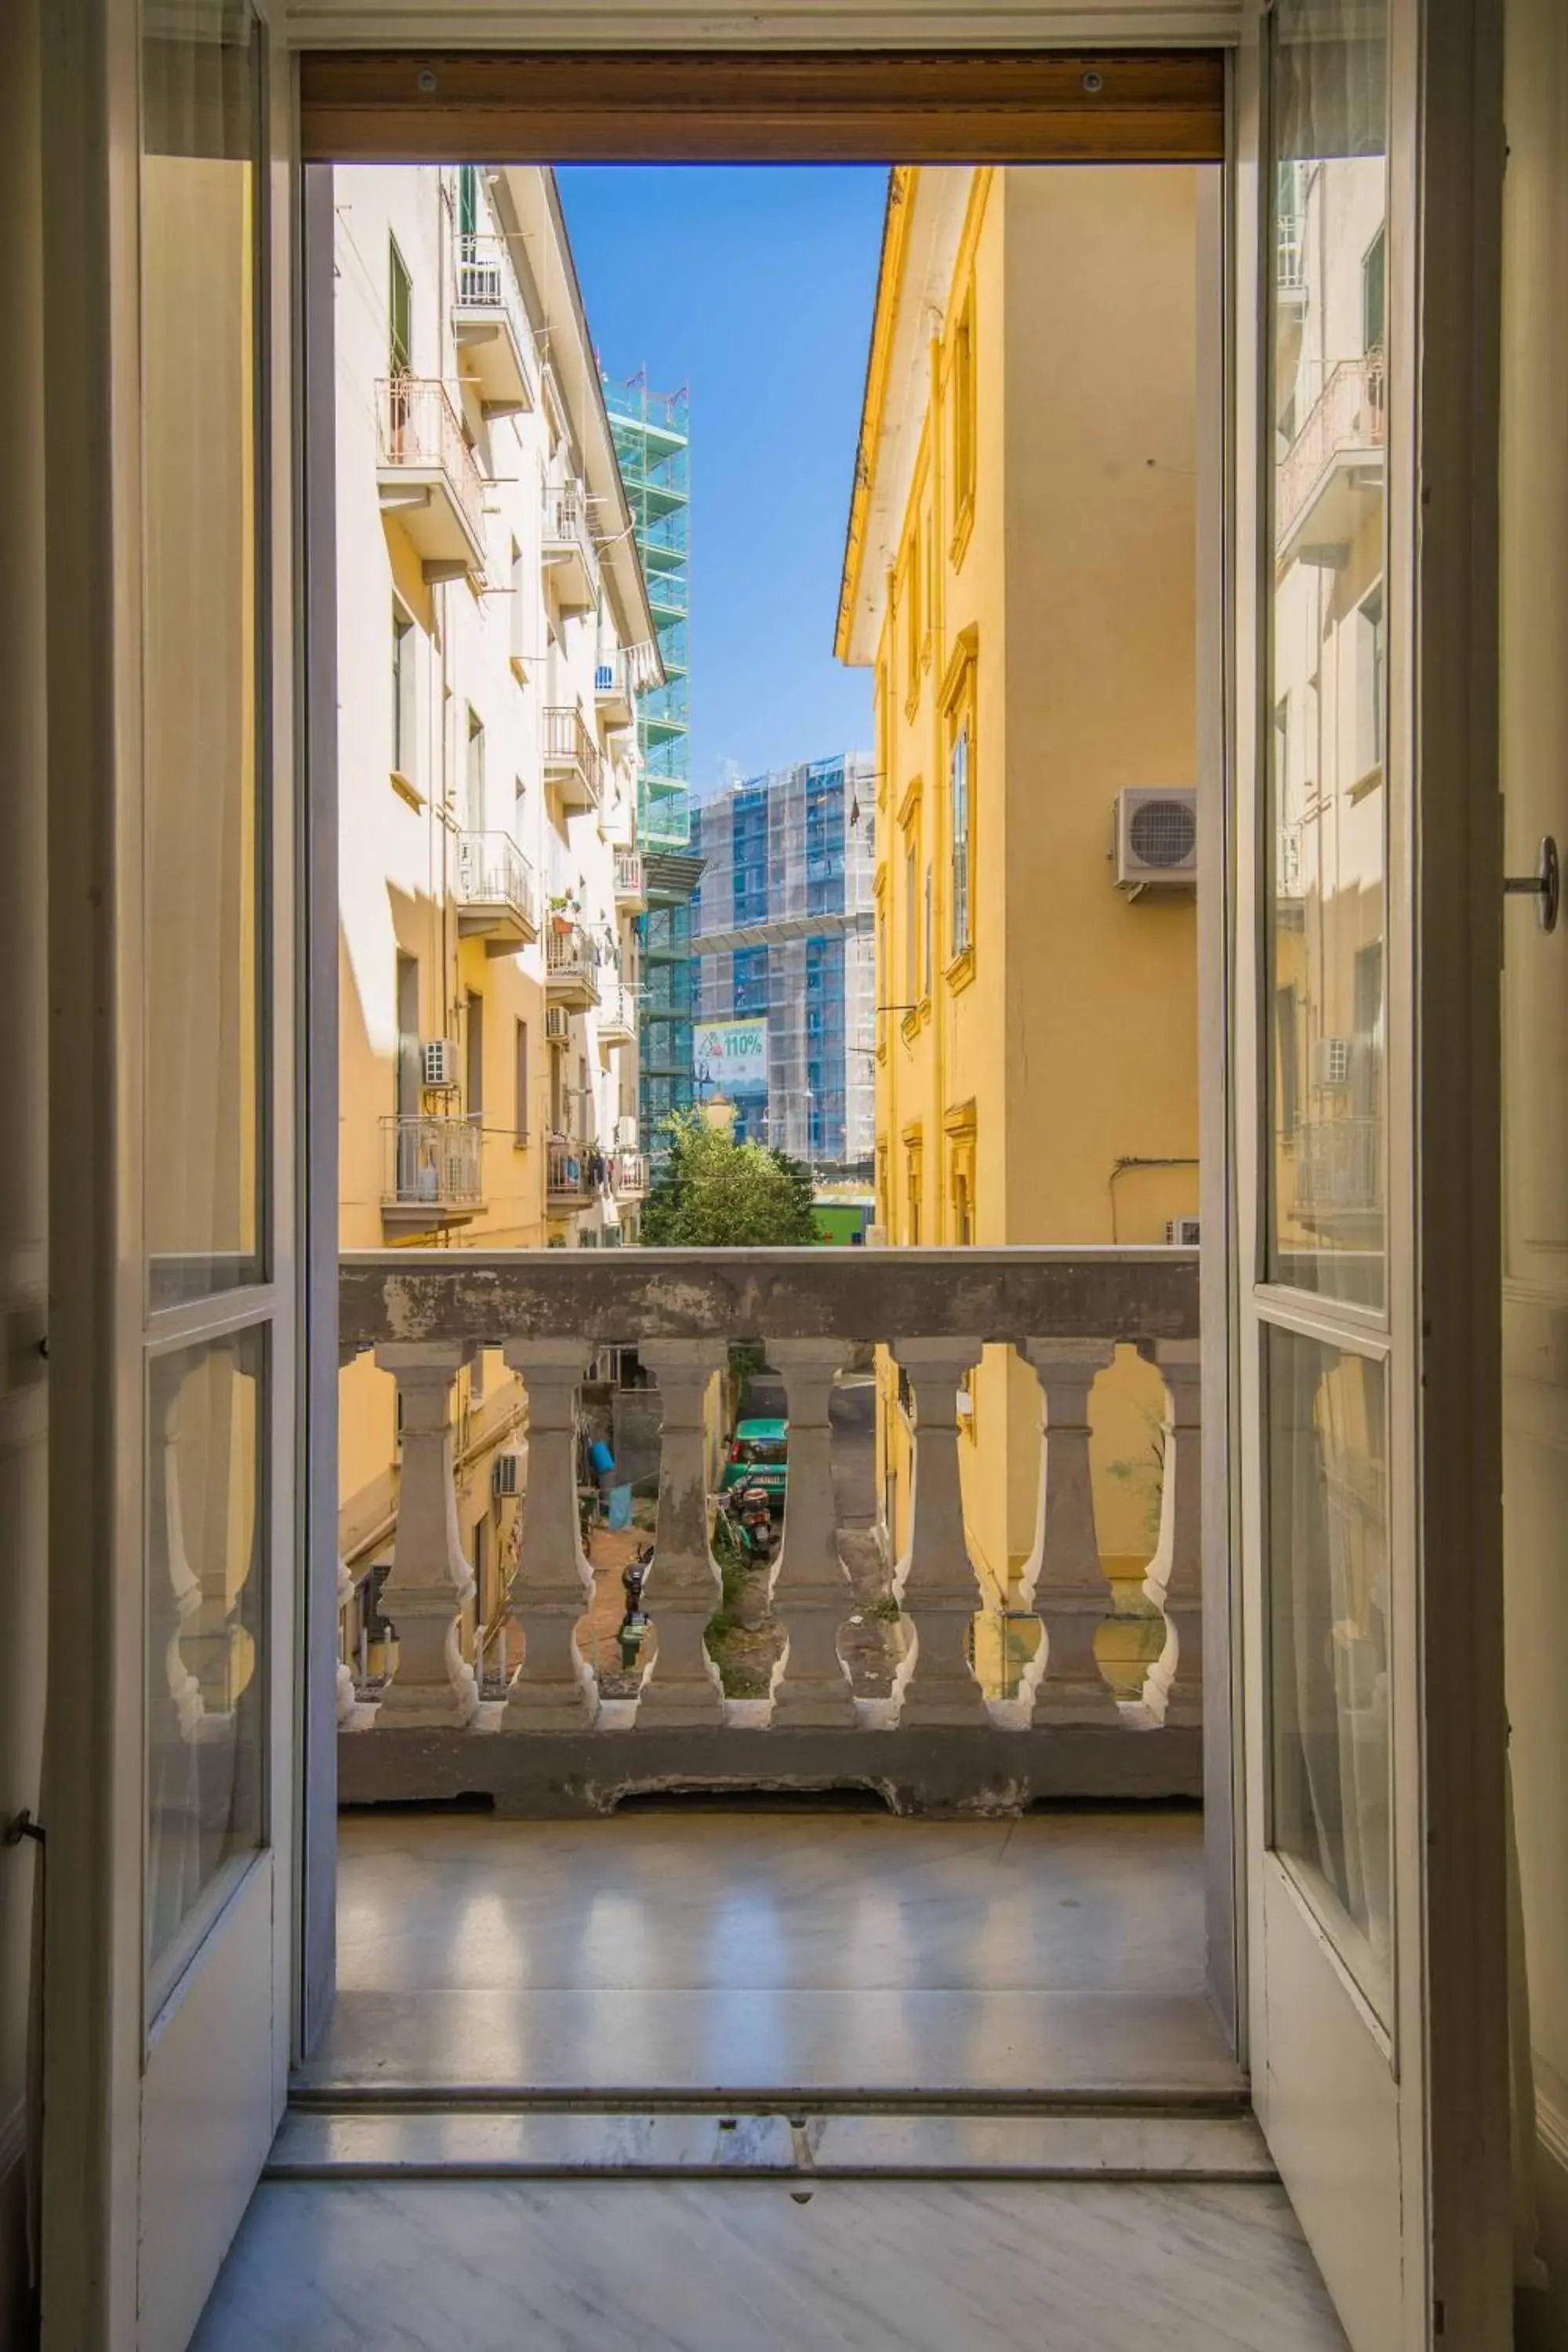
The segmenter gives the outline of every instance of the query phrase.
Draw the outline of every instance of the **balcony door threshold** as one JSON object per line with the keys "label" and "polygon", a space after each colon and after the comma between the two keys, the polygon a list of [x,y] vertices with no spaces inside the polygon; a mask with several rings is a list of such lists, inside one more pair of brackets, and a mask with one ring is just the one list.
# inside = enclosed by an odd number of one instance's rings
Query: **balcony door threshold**
{"label": "balcony door threshold", "polygon": [[763,2179],[794,2180],[1055,2180],[1176,2179],[1234,2182],[1275,2180],[1275,2169],[1239,2081],[1230,2092],[1173,2087],[1168,2093],[984,2098],[828,2095],[815,2092],[768,2097],[626,2098],[371,2092],[297,2094],[271,2153],[269,2179]]}

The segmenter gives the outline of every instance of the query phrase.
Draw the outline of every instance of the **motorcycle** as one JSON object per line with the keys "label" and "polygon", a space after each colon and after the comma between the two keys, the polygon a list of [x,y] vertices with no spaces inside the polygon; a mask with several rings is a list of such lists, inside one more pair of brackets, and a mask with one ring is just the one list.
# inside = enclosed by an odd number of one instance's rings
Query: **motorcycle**
{"label": "motorcycle", "polygon": [[734,1489],[729,1511],[732,1525],[737,1526],[742,1549],[750,1558],[761,1562],[770,1560],[776,1550],[779,1538],[766,1489],[758,1483],[743,1484]]}

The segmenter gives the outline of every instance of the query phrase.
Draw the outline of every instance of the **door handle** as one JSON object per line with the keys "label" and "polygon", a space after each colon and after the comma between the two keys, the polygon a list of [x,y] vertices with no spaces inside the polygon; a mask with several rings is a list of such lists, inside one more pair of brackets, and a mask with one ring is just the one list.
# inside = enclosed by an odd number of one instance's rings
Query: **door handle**
{"label": "door handle", "polygon": [[1561,903],[1561,871],[1558,849],[1554,837],[1548,835],[1541,840],[1536,870],[1533,875],[1504,877],[1503,886],[1505,895],[1532,896],[1536,898],[1540,929],[1550,934],[1556,927]]}

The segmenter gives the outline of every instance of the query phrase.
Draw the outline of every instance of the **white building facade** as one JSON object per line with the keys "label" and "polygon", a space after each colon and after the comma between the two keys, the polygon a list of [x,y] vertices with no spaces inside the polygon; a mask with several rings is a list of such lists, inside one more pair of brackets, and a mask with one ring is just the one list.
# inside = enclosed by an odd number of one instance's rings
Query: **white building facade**
{"label": "white building facade", "polygon": [[[342,1245],[608,1246],[634,1239],[647,1179],[637,1125],[637,694],[661,677],[647,595],[553,177],[546,170],[374,166],[334,173],[341,1011],[341,1239]],[[390,1384],[366,1362],[343,1375],[342,1537],[351,1569],[385,1546],[396,1500]],[[521,1423],[521,1398],[498,1362],[464,1375],[476,1522],[491,1503],[490,1453]]]}

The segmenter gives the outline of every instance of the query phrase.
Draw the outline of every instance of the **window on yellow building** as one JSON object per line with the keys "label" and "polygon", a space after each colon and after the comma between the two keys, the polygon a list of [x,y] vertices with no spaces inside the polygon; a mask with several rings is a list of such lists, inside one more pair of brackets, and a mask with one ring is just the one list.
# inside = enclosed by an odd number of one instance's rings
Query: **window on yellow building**
{"label": "window on yellow building", "polygon": [[904,866],[905,991],[908,1004],[911,1007],[918,1003],[921,995],[920,951],[921,948],[919,845],[917,833],[911,825],[906,835]]}
{"label": "window on yellow building", "polygon": [[950,781],[951,870],[951,912],[952,950],[954,957],[966,953],[972,943],[972,812],[970,764],[970,732],[967,719],[960,727],[952,746]]}
{"label": "window on yellow building", "polygon": [[971,975],[970,959],[974,946],[975,902],[975,722],[978,638],[973,625],[958,632],[938,693],[945,720],[948,768],[945,803],[948,896],[948,975],[953,986],[961,986]]}
{"label": "window on yellow building", "polygon": [[912,705],[918,698],[922,643],[922,603],[920,553],[917,540],[911,535],[906,552],[905,561],[906,589],[905,593],[906,651],[909,701]]}
{"label": "window on yellow building", "polygon": [[972,292],[965,299],[954,330],[951,382],[951,397],[952,425],[952,472],[955,536],[965,522],[974,497],[976,461],[973,308]]}
{"label": "window on yellow building", "polygon": [[955,1168],[952,1182],[952,1235],[955,1245],[963,1247],[971,1245],[973,1236],[971,1178],[967,1168],[962,1165]]}
{"label": "window on yellow building", "polygon": [[934,914],[933,876],[929,862],[924,868],[922,890],[923,898],[922,916],[922,977],[921,992],[922,1000],[930,996],[932,983]]}
{"label": "window on yellow building", "polygon": [[909,1246],[919,1246],[921,1241],[922,1175],[923,1151],[919,1142],[908,1145],[906,1177],[906,1241]]}
{"label": "window on yellow building", "polygon": [[944,1116],[943,1125],[948,1139],[948,1192],[951,1233],[956,1246],[971,1246],[975,1239],[975,1194],[974,1175],[976,1125],[976,1108],[973,1098],[951,1108]]}

